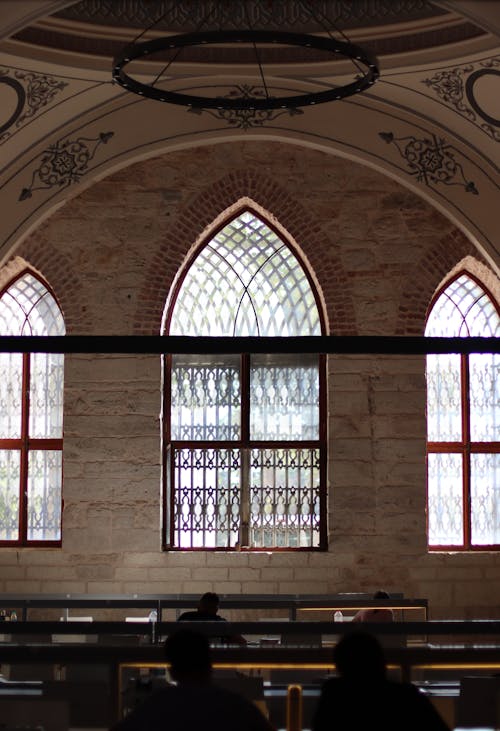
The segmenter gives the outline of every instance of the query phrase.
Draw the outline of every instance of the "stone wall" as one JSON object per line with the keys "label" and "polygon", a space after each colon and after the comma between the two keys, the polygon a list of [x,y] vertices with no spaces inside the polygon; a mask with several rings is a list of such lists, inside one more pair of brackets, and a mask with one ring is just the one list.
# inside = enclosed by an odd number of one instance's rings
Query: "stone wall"
{"label": "stone wall", "polygon": [[[328,553],[285,553],[161,552],[160,358],[156,356],[69,356],[66,362],[63,545],[61,549],[0,549],[0,592],[154,593],[218,591],[222,593],[319,593],[384,589],[430,599],[431,618],[497,616],[500,599],[500,553],[428,553],[426,547],[425,482],[425,382],[423,357],[331,356],[328,363],[329,431]],[[58,211],[19,246],[8,273],[26,262],[44,275],[61,303],[69,334],[159,334],[165,301],[178,271],[195,246],[243,202],[250,202],[298,247],[317,284],[330,334],[423,334],[427,307],[442,279],[465,259],[482,275],[487,270],[469,241],[432,207],[391,180],[347,160],[281,143],[248,141],[186,150],[139,163],[95,184]],[[487,271],[490,289],[499,282]]]}

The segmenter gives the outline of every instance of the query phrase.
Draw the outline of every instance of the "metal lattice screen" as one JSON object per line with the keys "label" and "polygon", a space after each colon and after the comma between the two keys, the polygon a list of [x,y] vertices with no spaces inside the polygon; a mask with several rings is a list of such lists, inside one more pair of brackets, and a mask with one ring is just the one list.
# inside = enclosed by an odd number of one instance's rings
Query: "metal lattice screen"
{"label": "metal lattice screen", "polygon": [[[239,355],[174,355],[171,359],[170,442],[173,446],[171,467],[170,534],[175,548],[312,548],[320,546],[321,521],[320,368],[320,358],[314,354],[254,354],[245,358]],[[247,210],[228,223],[199,252],[184,277],[171,315],[169,335],[212,336],[308,336],[321,334],[320,317],[314,293],[300,261],[276,233],[255,214]]]}

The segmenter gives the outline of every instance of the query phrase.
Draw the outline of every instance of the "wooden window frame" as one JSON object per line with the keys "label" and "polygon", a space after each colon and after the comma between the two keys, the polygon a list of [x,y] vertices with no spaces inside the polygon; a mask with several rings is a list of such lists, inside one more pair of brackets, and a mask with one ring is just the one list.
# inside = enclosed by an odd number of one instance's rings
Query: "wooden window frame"
{"label": "wooden window frame", "polygon": [[[0,450],[16,450],[20,453],[19,514],[18,540],[0,540],[0,547],[62,547],[62,517],[64,504],[62,492],[63,474],[61,474],[61,511],[60,540],[29,540],[28,535],[28,471],[30,454],[34,451],[48,451],[61,452],[61,463],[62,465],[63,438],[35,438],[30,436],[29,431],[30,405],[30,381],[32,358],[32,353],[23,352],[22,357],[22,384],[21,407],[21,432],[19,438],[0,438]],[[0,299],[12,285],[27,274],[38,280],[52,297],[62,312],[56,297],[47,282],[30,269],[25,269],[7,283],[0,291]]]}
{"label": "wooden window frame", "polygon": [[[162,548],[168,551],[282,552],[327,551],[327,416],[326,354],[318,354],[319,396],[318,418],[319,422],[319,433],[317,441],[266,441],[250,439],[250,368],[251,354],[240,353],[240,376],[241,434],[239,440],[225,441],[179,441],[171,439],[171,388],[172,354],[164,354],[163,359],[162,479],[163,488]],[[171,457],[172,450],[179,448],[224,448],[244,451],[256,448],[288,448],[297,446],[307,448],[315,447],[319,452],[320,496],[319,542],[317,546],[305,547],[260,547],[248,546],[226,547],[184,547],[175,544],[174,500],[174,461]],[[190,257],[175,284],[166,312],[164,332],[168,333],[174,308],[182,285],[191,266],[202,249],[209,244],[222,229],[245,212],[255,215],[288,247],[299,263],[309,283],[317,308],[321,333],[325,333],[325,319],[316,286],[300,253],[266,217],[251,207],[245,206],[229,216],[203,240]]]}
{"label": "wooden window frame", "polygon": [[[472,544],[471,538],[472,511],[470,487],[471,483],[471,454],[500,454],[500,442],[471,442],[470,416],[469,363],[469,353],[460,353],[460,392],[462,435],[462,439],[454,442],[427,441],[426,462],[428,471],[428,458],[430,454],[460,454],[462,458],[462,501],[463,523],[463,544],[428,544],[428,551],[433,552],[451,551],[456,552],[471,552],[500,551],[500,544]],[[451,284],[462,276],[466,276],[477,284],[491,301],[500,317],[500,307],[496,299],[484,284],[467,270],[461,270],[444,284],[435,295],[428,310],[428,317],[439,298]],[[429,495],[427,478],[426,487],[427,523],[428,521],[428,507]],[[427,536],[429,534],[427,524]]]}

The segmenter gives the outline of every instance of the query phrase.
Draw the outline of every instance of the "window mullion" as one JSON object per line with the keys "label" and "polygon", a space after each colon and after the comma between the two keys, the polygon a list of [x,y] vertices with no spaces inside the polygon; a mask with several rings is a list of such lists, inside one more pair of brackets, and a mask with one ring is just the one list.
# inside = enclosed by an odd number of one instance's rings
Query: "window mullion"
{"label": "window mullion", "polygon": [[[174,491],[181,473],[198,470],[199,494],[195,497],[176,491],[172,526],[178,531],[183,518],[193,507],[189,500],[195,501],[198,512],[214,516],[209,535],[186,540],[191,548],[231,548],[237,541],[241,549],[260,549],[262,540],[273,548],[318,548],[317,526],[308,539],[299,524],[300,495],[309,488],[310,496],[304,496],[317,514],[317,442],[326,439],[325,406],[316,404],[318,385],[318,363],[276,362],[250,354],[239,354],[223,362],[208,355],[199,362],[200,373],[207,364],[208,382],[199,383],[199,390],[208,405],[202,414],[199,405],[186,404],[183,411],[176,402],[183,399],[176,390],[175,381],[165,383],[170,422],[166,421],[164,449],[189,433],[195,449],[213,451],[213,462],[202,473],[196,465],[176,465]],[[225,336],[320,335],[323,321],[318,305],[318,297],[300,259],[274,229],[261,220],[253,210],[244,208],[204,243],[181,274],[180,286],[173,290],[165,320],[166,329],[170,335]],[[312,444],[302,464],[293,450],[307,438]],[[301,470],[310,471],[311,485],[296,487],[302,476]],[[279,499],[262,503],[264,486],[270,496],[279,488]],[[183,548],[178,532],[170,542],[176,548]],[[192,416],[196,407],[201,428],[196,431]],[[234,375],[239,363],[239,393],[235,388]],[[166,360],[166,369],[175,368],[175,358]],[[210,483],[210,496],[202,490]],[[325,392],[324,380],[318,387]]]}
{"label": "window mullion", "polygon": [[249,450],[250,430],[250,354],[242,354],[240,359],[241,379],[240,378],[241,386],[241,460],[240,483],[240,547],[244,548],[250,545],[249,525],[250,521],[250,448]]}
{"label": "window mullion", "polygon": [[463,456],[463,498],[464,520],[464,548],[471,548],[471,536],[472,510],[470,488],[471,482],[470,467],[471,469],[470,448],[471,435],[470,426],[470,391],[469,360],[467,355],[461,354],[461,379],[462,391],[461,395],[462,413],[462,434]]}
{"label": "window mullion", "polygon": [[31,358],[30,354],[26,353],[23,356],[22,387],[21,426],[21,444],[20,467],[19,502],[19,541],[23,544],[27,543],[28,537],[28,472],[30,437],[29,433],[30,387]]}

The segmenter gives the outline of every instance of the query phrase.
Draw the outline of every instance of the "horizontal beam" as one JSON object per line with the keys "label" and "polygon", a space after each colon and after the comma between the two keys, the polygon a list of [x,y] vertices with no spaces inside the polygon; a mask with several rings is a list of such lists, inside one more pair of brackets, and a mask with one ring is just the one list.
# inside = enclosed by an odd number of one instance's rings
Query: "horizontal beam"
{"label": "horizontal beam", "polygon": [[[32,634],[100,634],[151,635],[155,623],[158,635],[166,635],[179,630],[181,626],[193,629],[194,624],[174,621],[157,622],[93,621],[35,621],[10,622],[5,627],[6,633],[15,635]],[[302,621],[260,621],[213,622],[205,621],[196,623],[196,631],[209,636],[231,636],[235,634],[266,635],[307,635],[319,637],[323,635],[344,634],[354,629],[350,622]],[[408,621],[379,623],[369,622],[370,630],[376,635],[395,635],[408,636],[417,635],[462,637],[466,636],[487,637],[498,645],[500,630],[500,620],[440,620],[438,621]],[[497,660],[500,664],[500,653]]]}
{"label": "horizontal beam", "polygon": [[0,336],[0,352],[18,352],[112,354],[185,354],[294,353],[357,354],[376,354],[409,355],[449,353],[500,353],[499,339],[492,337],[469,337],[465,338],[409,336],[332,336],[302,337],[197,337],[175,336],[84,336],[71,335],[67,336]]}

